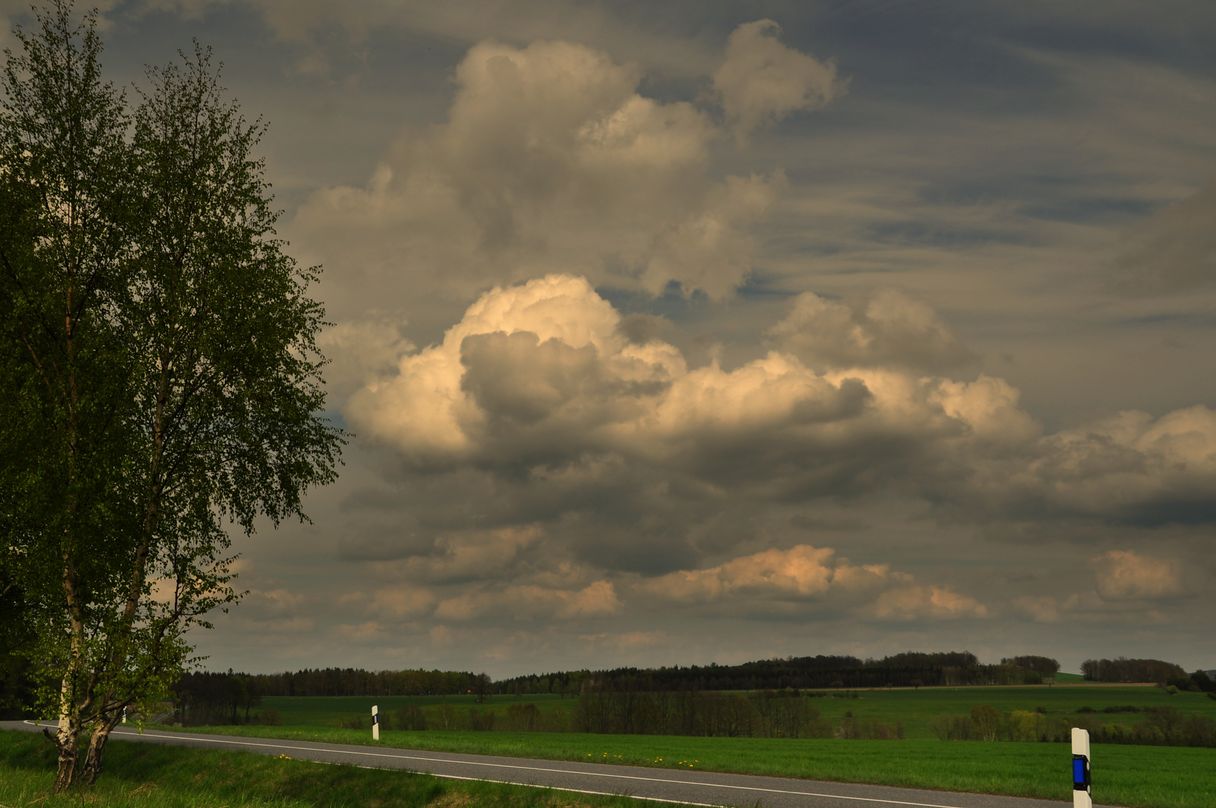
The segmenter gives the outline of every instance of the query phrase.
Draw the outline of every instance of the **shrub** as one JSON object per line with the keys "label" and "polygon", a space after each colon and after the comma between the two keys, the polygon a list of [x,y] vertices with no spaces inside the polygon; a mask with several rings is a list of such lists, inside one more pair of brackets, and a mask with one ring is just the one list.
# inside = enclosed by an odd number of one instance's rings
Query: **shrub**
{"label": "shrub", "polygon": [[271,708],[262,708],[255,716],[254,723],[270,726],[279,726],[282,722],[281,715],[278,710]]}
{"label": "shrub", "polygon": [[931,729],[940,740],[971,740],[975,737],[972,723],[968,716],[943,716],[935,716],[930,723]]}
{"label": "shrub", "polygon": [[504,729],[524,731],[532,731],[536,730],[541,718],[540,712],[536,705],[530,704],[513,704],[507,707]]}
{"label": "shrub", "polygon": [[492,731],[494,727],[496,715],[490,710],[482,711],[475,707],[469,709],[468,717],[469,729],[476,731]]}
{"label": "shrub", "polygon": [[972,724],[977,738],[988,741],[995,741],[1001,728],[1002,720],[1002,715],[996,708],[990,705],[975,705],[970,712],[970,720]]}
{"label": "shrub", "polygon": [[403,730],[418,731],[427,729],[427,720],[425,714],[419,706],[414,704],[410,704],[401,708],[395,713],[394,718],[396,725]]}

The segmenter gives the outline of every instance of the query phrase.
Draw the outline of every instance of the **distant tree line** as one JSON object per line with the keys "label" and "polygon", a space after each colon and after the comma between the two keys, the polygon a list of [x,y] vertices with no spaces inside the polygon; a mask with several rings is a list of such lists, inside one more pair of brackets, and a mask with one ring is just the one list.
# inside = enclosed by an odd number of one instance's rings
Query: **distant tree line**
{"label": "distant tree line", "polygon": [[253,709],[261,704],[262,692],[257,676],[230,672],[226,673],[194,672],[184,674],[171,690],[174,701],[173,722],[182,725],[235,724],[248,723],[271,724],[278,722],[270,710],[254,714]]}
{"label": "distant tree line", "polygon": [[1120,657],[1113,659],[1085,660],[1080,668],[1085,680],[1101,682],[1152,682],[1163,685],[1180,682],[1189,682],[1190,678],[1183,668],[1175,664],[1155,659],[1133,659]]}
{"label": "distant tree line", "polygon": [[1038,684],[1052,681],[1060,663],[1047,657],[1029,656],[1006,658],[998,665],[984,665],[970,652],[907,653],[864,660],[849,656],[794,657],[756,661],[735,665],[681,666],[652,669],[624,668],[593,672],[586,671],[534,674],[507,679],[493,684],[494,692],[516,694],[557,693],[571,694],[585,691],[588,687],[602,691],[684,691],[768,690],[1010,684]]}
{"label": "distant tree line", "polygon": [[236,672],[193,672],[182,675],[172,690],[179,720],[183,723],[242,723],[242,718],[266,696],[357,696],[474,694],[482,699],[490,691],[491,681],[487,675],[468,672],[429,670],[370,671],[351,668],[324,668],[269,674],[252,674]]}
{"label": "distant tree line", "polygon": [[270,696],[369,696],[392,695],[443,695],[472,693],[483,696],[490,691],[491,682],[488,675],[466,672],[414,669],[377,671],[349,668],[323,668],[271,674],[251,674],[262,694]]}

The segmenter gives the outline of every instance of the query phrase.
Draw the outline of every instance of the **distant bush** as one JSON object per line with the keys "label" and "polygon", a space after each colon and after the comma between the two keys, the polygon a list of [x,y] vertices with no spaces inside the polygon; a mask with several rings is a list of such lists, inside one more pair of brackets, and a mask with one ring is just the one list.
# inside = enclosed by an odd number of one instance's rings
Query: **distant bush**
{"label": "distant bush", "polygon": [[1197,670],[1190,676],[1191,689],[1195,689],[1211,694],[1216,691],[1216,682],[1203,670]]}
{"label": "distant bush", "polygon": [[538,729],[541,721],[541,713],[535,704],[527,703],[523,704],[511,704],[507,709],[503,729],[518,731],[534,731]]}
{"label": "distant bush", "polygon": [[754,737],[832,737],[833,729],[799,691],[765,691],[750,693],[652,692],[588,690],[580,696],[572,718],[573,728],[577,731],[600,733],[657,734],[701,736]]}
{"label": "distant bush", "polygon": [[401,730],[414,731],[426,730],[428,726],[425,714],[419,706],[415,704],[409,704],[396,711],[394,718],[395,725]]}
{"label": "distant bush", "polygon": [[457,729],[457,719],[455,707],[451,704],[447,703],[442,703],[432,712],[432,728],[447,730],[452,730]]}
{"label": "distant bush", "polygon": [[278,710],[271,708],[263,708],[256,713],[253,722],[257,724],[269,726],[276,726],[281,725],[282,721],[281,715]]}
{"label": "distant bush", "polygon": [[[1148,708],[1122,707],[1109,708],[1110,712],[1146,712],[1145,720],[1136,724],[1106,724],[1090,715],[1076,716],[1070,721],[1062,717],[1053,718],[1036,712],[1016,710],[1006,714],[984,704],[972,709],[969,715],[937,716],[929,723],[933,732],[940,740],[997,740],[1063,742],[1068,741],[1072,726],[1088,729],[1094,742],[1152,745],[1216,747],[1216,720],[1205,716],[1187,715],[1172,707]],[[1078,713],[1095,711],[1082,708]]]}
{"label": "distant bush", "polygon": [[958,740],[972,740],[976,738],[969,716],[959,716],[939,715],[930,720],[930,727],[934,734],[941,740],[951,741]]}
{"label": "distant bush", "polygon": [[476,731],[493,731],[496,717],[492,711],[486,710],[481,710],[475,707],[471,707],[468,712],[468,721],[469,729]]}
{"label": "distant bush", "polygon": [[[371,713],[364,713],[340,719],[338,723],[339,727],[345,729],[370,730],[373,725]],[[387,730],[393,728],[394,724],[388,712],[382,712],[378,714],[380,730]]]}

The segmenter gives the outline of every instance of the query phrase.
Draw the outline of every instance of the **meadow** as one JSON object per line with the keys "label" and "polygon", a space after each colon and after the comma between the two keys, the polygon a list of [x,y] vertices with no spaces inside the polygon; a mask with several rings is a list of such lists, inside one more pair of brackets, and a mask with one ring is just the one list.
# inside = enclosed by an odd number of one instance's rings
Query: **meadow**
{"label": "meadow", "polygon": [[[936,716],[965,715],[976,705],[989,705],[1004,713],[1019,710],[1063,718],[1082,726],[1094,722],[1134,724],[1145,720],[1148,709],[1172,708],[1183,714],[1216,718],[1216,701],[1196,692],[1171,693],[1159,687],[1132,685],[1061,685],[1053,686],[969,687],[840,691],[817,691],[808,697],[813,708],[835,726],[849,717],[901,725],[905,739],[936,739],[931,723]],[[493,695],[480,704],[473,695],[351,697],[265,697],[259,709],[273,711],[282,727],[339,727],[345,722],[370,724],[370,706],[375,702],[391,727],[395,715],[406,707],[418,707],[426,717],[428,729],[467,729],[469,710],[495,715],[494,728],[519,730],[518,719],[511,716],[511,706],[534,705],[537,713],[537,728],[550,731],[572,730],[572,716],[577,700],[571,696],[543,695]]]}
{"label": "meadow", "polygon": [[619,797],[603,797],[471,781],[456,781],[398,771],[378,771],[225,751],[195,750],[117,742],[107,749],[107,767],[94,790],[49,796],[54,770],[54,751],[42,737],[26,733],[0,731],[0,807],[74,808],[93,805],[109,808],[382,808],[389,805],[416,808],[620,808],[660,804]]}
{"label": "meadow", "polygon": [[[502,731],[512,705],[534,704],[546,724],[568,720],[576,700],[568,697],[495,695],[478,704],[474,696],[346,698],[266,698],[262,706],[278,712],[279,726],[208,727],[206,731],[231,734],[371,744],[369,708],[375,702],[384,714],[415,705],[430,718],[447,713],[458,716],[472,710],[504,717],[494,731],[428,729],[424,731],[383,730],[381,744],[389,746],[704,770],[730,771],[1069,800],[1069,747],[1061,743],[940,741],[929,727],[934,715],[965,714],[975,705],[986,704],[1003,711],[1028,710],[1071,719],[1138,721],[1145,715],[1125,708],[1173,707],[1183,713],[1216,716],[1216,701],[1195,693],[1171,693],[1156,687],[1094,685],[1054,687],[986,687],[853,691],[810,697],[823,717],[840,721],[850,712],[857,717],[900,723],[905,729],[904,740],[868,740],[701,737]],[[1099,744],[1094,750],[1095,791],[1099,803],[1137,808],[1211,808],[1216,805],[1216,749]],[[363,721],[364,729],[343,729],[341,723]]]}

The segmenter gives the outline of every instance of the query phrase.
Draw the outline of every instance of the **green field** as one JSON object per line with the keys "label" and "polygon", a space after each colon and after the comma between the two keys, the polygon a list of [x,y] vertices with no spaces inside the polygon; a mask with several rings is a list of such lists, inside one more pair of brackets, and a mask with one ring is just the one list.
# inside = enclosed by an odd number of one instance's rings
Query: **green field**
{"label": "green field", "polygon": [[[511,705],[535,705],[544,727],[567,730],[577,700],[569,697],[493,695],[480,705],[472,695],[433,697],[267,697],[261,707],[278,713],[279,726],[209,727],[207,732],[353,743],[370,743],[369,709],[374,702],[389,718],[406,706],[421,707],[431,729],[421,731],[383,730],[382,745],[452,751],[752,773],[1028,796],[1067,800],[1070,793],[1068,745],[1055,743],[939,741],[929,725],[936,715],[966,715],[975,705],[990,705],[1001,711],[1036,711],[1072,722],[1135,722],[1144,720],[1145,713],[1124,711],[1171,707],[1183,713],[1216,717],[1216,701],[1197,693],[1169,693],[1159,687],[1061,684],[1054,686],[928,688],[845,691],[807,696],[823,717],[837,725],[850,713],[856,718],[903,725],[905,739],[891,741],[603,735],[562,731],[510,732]],[[1146,808],[1213,808],[1216,804],[1216,749],[1099,744],[1095,746],[1096,793],[1101,804]],[[467,716],[470,710],[496,715],[495,731],[468,731]],[[364,724],[362,729],[341,729],[347,720]],[[462,728],[437,730],[443,720]]]}
{"label": "green field", "polygon": [[[1066,744],[999,742],[946,742],[934,740],[879,741],[815,739],[703,738],[663,736],[596,735],[577,733],[430,731],[417,732],[383,731],[381,745],[435,750],[614,763],[673,768],[738,772],[1040,797],[1067,801],[1070,793],[1069,767],[1070,751]],[[1216,750],[1112,745],[1095,748],[1095,785],[1100,803],[1138,808],[1213,808],[1216,804]],[[243,726],[207,728],[218,733],[346,743],[371,744],[369,731],[316,728]]]}
{"label": "green field", "polygon": [[53,797],[49,796],[55,759],[50,745],[41,736],[16,732],[0,732],[0,804],[3,808],[101,806],[108,808],[383,808],[388,805],[415,808],[621,808],[659,804],[624,798],[575,795],[563,792],[468,781],[455,781],[404,772],[375,772],[355,767],[328,765],[235,752],[194,750],[116,742],[107,749],[107,766],[95,789]]}
{"label": "green field", "polygon": [[[935,739],[930,723],[935,716],[967,714],[975,705],[990,705],[1005,713],[1015,710],[1034,711],[1088,725],[1094,722],[1132,724],[1145,720],[1145,712],[1113,712],[1119,708],[1133,707],[1139,710],[1168,707],[1185,714],[1203,715],[1216,719],[1216,701],[1201,693],[1181,692],[1172,695],[1158,687],[1127,685],[1061,685],[1053,686],[975,687],[834,691],[808,698],[821,716],[837,726],[850,714],[855,718],[902,725],[905,739]],[[535,704],[540,716],[538,728],[551,731],[569,731],[576,698],[544,695],[495,695],[478,705],[472,695],[449,696],[316,697],[266,697],[261,708],[276,711],[282,727],[338,727],[345,721],[370,722],[370,706],[377,703],[382,714],[387,713],[390,726],[395,713],[407,705],[418,705],[426,715],[429,728],[466,729],[469,709],[495,714],[496,728],[515,729],[508,712],[512,705]]]}

